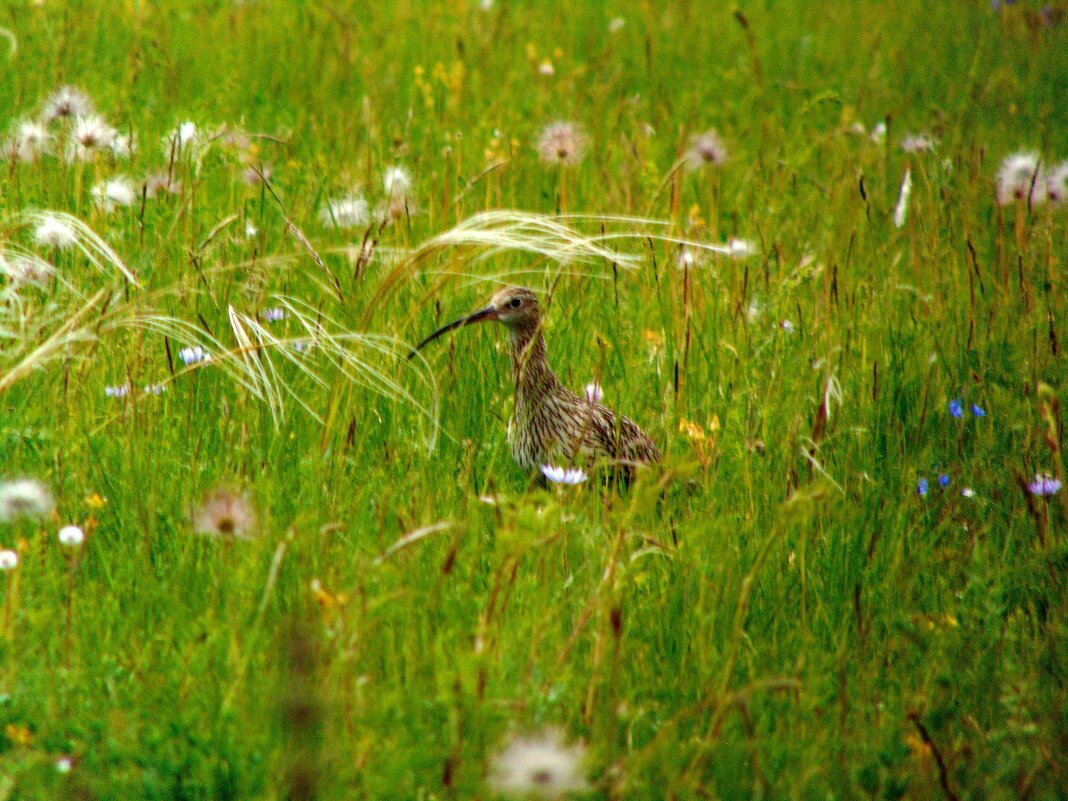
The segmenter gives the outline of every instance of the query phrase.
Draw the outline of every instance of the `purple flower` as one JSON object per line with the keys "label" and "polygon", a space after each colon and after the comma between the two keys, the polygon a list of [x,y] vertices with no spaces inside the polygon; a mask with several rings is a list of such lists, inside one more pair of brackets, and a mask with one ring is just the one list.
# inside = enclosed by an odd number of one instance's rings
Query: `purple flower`
{"label": "purple flower", "polygon": [[986,413],[984,409],[977,404],[972,403],[971,408],[972,414],[976,417],[985,417]]}
{"label": "purple flower", "polygon": [[926,496],[928,492],[928,480],[924,477],[920,477],[917,483],[916,489],[917,493],[921,498]]}
{"label": "purple flower", "polygon": [[948,410],[952,417],[957,418],[961,418],[963,415],[963,403],[961,399],[957,398],[950,401],[948,405]]}
{"label": "purple flower", "polygon": [[946,487],[952,482],[948,474],[943,473],[938,476],[938,482],[941,487]]}
{"label": "purple flower", "polygon": [[1040,474],[1036,473],[1034,480],[1027,485],[1030,492],[1035,496],[1044,497],[1053,495],[1061,489],[1062,485],[1060,480],[1051,476],[1047,471]]}

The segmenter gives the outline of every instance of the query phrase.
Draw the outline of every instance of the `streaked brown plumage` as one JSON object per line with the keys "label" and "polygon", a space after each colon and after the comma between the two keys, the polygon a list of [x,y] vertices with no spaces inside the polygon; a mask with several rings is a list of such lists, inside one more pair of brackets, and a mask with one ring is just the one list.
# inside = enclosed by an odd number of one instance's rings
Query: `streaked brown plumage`
{"label": "streaked brown plumage", "polygon": [[514,458],[523,470],[538,475],[542,465],[588,465],[596,461],[608,462],[626,478],[630,478],[635,466],[657,462],[661,455],[654,443],[634,422],[604,406],[579,397],[562,385],[549,366],[542,329],[542,312],[536,296],[530,289],[510,287],[496,292],[486,307],[439,329],[421,342],[416,351],[443,334],[462,326],[486,320],[496,320],[509,329],[511,362],[515,388],[515,407],[508,429],[508,438]]}

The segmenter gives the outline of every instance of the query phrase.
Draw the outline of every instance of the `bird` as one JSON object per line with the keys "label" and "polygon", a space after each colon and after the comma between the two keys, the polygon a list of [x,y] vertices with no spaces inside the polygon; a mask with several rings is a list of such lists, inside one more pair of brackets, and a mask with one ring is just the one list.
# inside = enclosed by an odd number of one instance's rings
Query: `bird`
{"label": "bird", "polygon": [[421,341],[409,355],[409,359],[437,338],[460,327],[486,321],[496,321],[508,329],[510,336],[510,356],[515,396],[513,413],[508,425],[508,439],[513,457],[522,470],[544,482],[541,468],[563,464],[590,466],[607,463],[611,475],[628,484],[637,468],[659,462],[660,450],[634,421],[589,398],[580,398],[561,383],[549,364],[543,331],[543,313],[536,294],[527,287],[505,287],[496,292],[485,307],[443,326]]}

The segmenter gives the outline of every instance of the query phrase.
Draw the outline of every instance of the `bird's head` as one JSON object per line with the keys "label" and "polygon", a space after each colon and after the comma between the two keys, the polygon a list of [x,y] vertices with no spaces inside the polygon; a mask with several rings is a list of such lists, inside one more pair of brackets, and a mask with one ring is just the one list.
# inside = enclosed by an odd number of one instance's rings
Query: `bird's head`
{"label": "bird's head", "polygon": [[505,287],[494,294],[487,306],[442,327],[420,342],[409,356],[410,358],[427,344],[448,332],[463,326],[488,320],[496,320],[514,332],[519,330],[536,328],[541,318],[541,310],[535,293],[530,289],[519,287]]}

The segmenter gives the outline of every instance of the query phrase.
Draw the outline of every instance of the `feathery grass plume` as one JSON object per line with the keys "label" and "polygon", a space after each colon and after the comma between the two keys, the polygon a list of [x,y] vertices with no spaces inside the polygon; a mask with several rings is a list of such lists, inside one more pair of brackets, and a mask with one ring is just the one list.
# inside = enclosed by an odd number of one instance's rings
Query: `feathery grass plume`
{"label": "feathery grass plume", "polygon": [[566,744],[563,733],[556,729],[548,729],[535,736],[516,737],[491,758],[488,784],[494,792],[511,797],[557,799],[568,793],[583,792],[589,789],[583,764],[586,756],[586,748],[582,743]]}
{"label": "feathery grass plume", "polygon": [[[493,210],[475,214],[451,228],[426,240],[403,256],[383,279],[367,307],[364,323],[380,302],[411,276],[421,264],[454,249],[464,254],[463,265],[470,272],[463,274],[473,282],[508,282],[524,275],[530,271],[517,270],[485,275],[474,271],[487,261],[507,252],[525,253],[560,266],[556,274],[572,274],[611,278],[612,268],[637,269],[643,262],[642,257],[613,248],[618,242],[631,241],[645,247],[654,242],[691,248],[698,252],[730,255],[738,249],[730,244],[698,242],[657,232],[657,228],[670,229],[671,223],[652,219],[621,216],[580,214],[546,215],[514,210]],[[431,297],[441,284],[458,276],[456,272],[442,271],[441,282],[427,295]],[[597,233],[585,234],[574,227],[588,224],[597,227]],[[601,272],[589,266],[599,261],[606,266]]]}
{"label": "feathery grass plume", "polygon": [[226,539],[251,539],[256,523],[255,511],[246,493],[237,491],[224,487],[217,487],[205,496],[192,515],[192,521],[196,532],[208,536],[216,536]]}
{"label": "feathery grass plume", "polygon": [[702,133],[692,136],[690,140],[690,145],[683,157],[683,162],[689,170],[693,171],[706,166],[722,167],[729,159],[729,153],[719,133],[714,129],[710,129]]}
{"label": "feathery grass plume", "polygon": [[34,230],[33,238],[41,244],[62,247],[75,247],[100,272],[118,274],[134,285],[139,285],[136,277],[114,250],[91,228],[78,218],[64,212],[29,210],[15,215],[11,221],[14,226],[32,226]]}
{"label": "feathery grass plume", "polygon": [[41,482],[32,478],[20,478],[0,482],[0,522],[9,522],[21,517],[36,518],[43,517],[51,512],[55,505],[50,490]]}
{"label": "feathery grass plume", "polygon": [[118,207],[128,207],[136,201],[136,192],[133,184],[127,177],[119,175],[104,182],[99,183],[92,188],[91,193],[94,200],[104,212],[109,213],[113,211]]}
{"label": "feathery grass plume", "polygon": [[56,90],[46,99],[42,114],[44,120],[48,122],[61,118],[78,117],[85,117],[92,114],[94,110],[93,102],[87,94],[81,89],[67,85]]}
{"label": "feathery grass plume", "polygon": [[319,210],[319,218],[322,225],[328,228],[350,228],[365,227],[371,222],[370,208],[366,199],[358,195],[348,195],[328,200]]}
{"label": "feathery grass plume", "polygon": [[2,144],[2,153],[5,158],[25,162],[33,161],[50,152],[53,140],[53,135],[44,124],[33,120],[24,120],[19,122],[14,133]]}
{"label": "feathery grass plume", "polygon": [[[301,299],[285,296],[272,296],[271,302],[283,310],[292,327],[301,332],[295,336],[284,337],[272,332],[269,326],[252,314],[244,314],[229,306],[228,315],[235,346],[231,348],[188,321],[157,313],[144,314],[129,323],[133,326],[158,333],[188,345],[191,350],[211,354],[211,364],[261,402],[266,403],[276,426],[286,417],[285,398],[289,398],[320,423],[324,419],[309,404],[292,377],[284,373],[287,369],[321,387],[329,385],[319,371],[328,368],[336,370],[347,379],[380,395],[411,406],[432,424],[432,433],[427,439],[428,448],[435,445],[438,432],[438,390],[433,374],[416,363],[403,360],[410,350],[409,345],[391,336],[354,332]],[[397,362],[413,365],[421,385],[417,392],[406,388],[395,371]],[[317,359],[311,360],[312,348]]]}
{"label": "feathery grass plume", "polygon": [[1019,152],[1008,155],[1003,161],[997,174],[997,202],[1002,205],[1008,205],[1020,200],[1028,200],[1034,205],[1045,199],[1045,181],[1041,174],[1041,160],[1036,152]]}
{"label": "feathery grass plume", "polygon": [[89,115],[75,118],[70,133],[65,154],[68,162],[83,161],[90,161],[94,159],[99,151],[111,147],[118,132],[113,128],[99,115]]}
{"label": "feathery grass plume", "polygon": [[535,146],[540,159],[543,163],[560,166],[575,166],[583,160],[590,139],[582,126],[578,123],[566,121],[556,121],[544,127]]}

